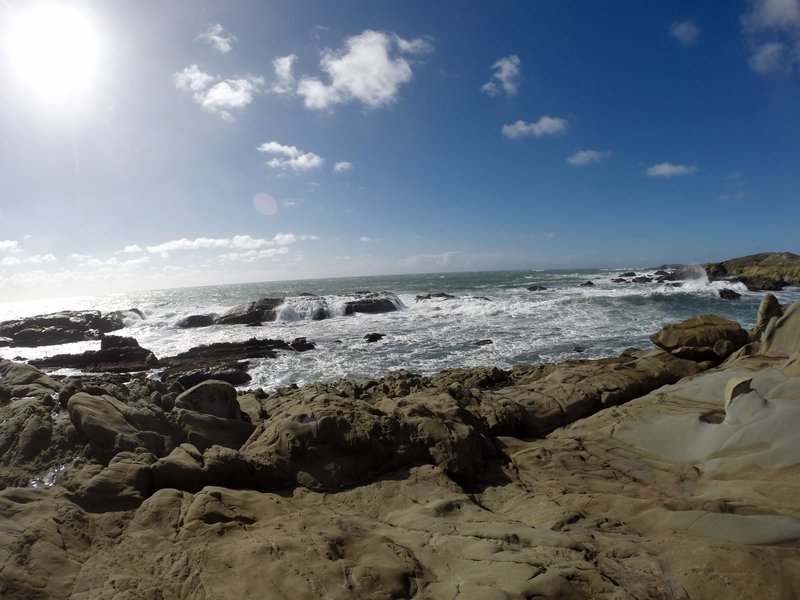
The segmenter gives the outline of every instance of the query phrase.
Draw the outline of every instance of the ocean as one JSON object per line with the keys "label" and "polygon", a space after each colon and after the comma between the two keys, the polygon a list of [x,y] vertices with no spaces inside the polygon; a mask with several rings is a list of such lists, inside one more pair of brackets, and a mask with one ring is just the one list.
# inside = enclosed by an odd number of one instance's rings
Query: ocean
{"label": "ocean", "polygon": [[[118,335],[132,336],[159,357],[170,356],[199,345],[223,341],[241,341],[254,337],[289,340],[303,336],[317,345],[315,350],[303,353],[283,352],[275,359],[251,360],[251,382],[243,387],[260,387],[269,390],[282,386],[332,380],[347,376],[374,378],[396,368],[427,375],[451,367],[497,366],[504,369],[520,364],[616,356],[629,347],[652,348],[648,336],[666,324],[704,313],[715,313],[752,328],[763,292],[750,292],[740,283],[710,282],[703,276],[682,282],[682,287],[672,287],[667,283],[612,283],[622,270],[616,269],[477,272],[303,280],[169,289],[0,304],[0,321],[62,310],[92,309],[106,311],[138,308],[146,318],[130,318]],[[257,327],[231,325],[182,330],[176,324],[188,315],[215,313],[264,297],[285,297],[276,321]],[[396,313],[344,315],[346,294],[364,290],[393,292],[399,300]],[[64,345],[33,348],[0,348],[0,357],[26,360],[61,353],[76,353],[99,348],[97,340]],[[774,292],[784,306],[800,299],[800,287]],[[726,287],[742,294],[737,300],[722,300],[717,292]],[[312,321],[311,315],[324,303],[330,318]],[[366,343],[363,337],[372,332],[386,335],[377,343]],[[416,299],[425,294],[449,294],[455,298]],[[631,269],[638,275],[653,275],[653,269]],[[528,291],[529,286],[544,286],[544,291]]]}

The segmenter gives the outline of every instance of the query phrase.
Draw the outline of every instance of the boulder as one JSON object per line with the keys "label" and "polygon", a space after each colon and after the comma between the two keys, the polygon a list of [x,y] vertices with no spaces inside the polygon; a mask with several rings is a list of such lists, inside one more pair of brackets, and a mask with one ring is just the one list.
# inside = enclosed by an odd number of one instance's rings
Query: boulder
{"label": "boulder", "polygon": [[188,443],[193,445],[201,452],[215,445],[238,450],[247,440],[253,432],[254,427],[251,423],[239,418],[225,418],[176,407],[169,416],[176,423],[183,433]]}
{"label": "boulder", "polygon": [[634,283],[649,283],[653,281],[653,278],[646,276],[636,276],[638,277],[634,277],[630,280]]}
{"label": "boulder", "polygon": [[345,302],[345,315],[352,315],[358,313],[375,314],[391,312],[397,311],[403,304],[396,295],[389,292],[374,293],[370,292],[357,292],[354,299]]}
{"label": "boulder", "polygon": [[229,419],[241,419],[242,415],[236,396],[236,389],[230,384],[223,381],[209,380],[200,383],[178,395],[175,401],[175,409],[183,409],[217,417]]}
{"label": "boulder", "polygon": [[637,275],[635,272],[631,271],[625,271],[627,272],[620,273],[618,277],[623,278],[627,278],[636,277]]}
{"label": "boulder", "polygon": [[124,327],[124,313],[110,313],[104,316],[98,311],[64,311],[64,312],[42,315],[9,321],[0,323],[0,336],[12,340],[10,346],[26,346],[31,347],[51,345],[57,345],[100,338],[102,334]]}
{"label": "boulder", "polygon": [[[679,357],[697,361],[703,361],[707,360],[718,361],[725,358],[730,354],[745,345],[748,341],[748,334],[739,324],[715,315],[700,315],[686,320],[680,323],[667,325],[657,332],[650,336],[651,341],[659,347]],[[728,341],[731,345],[725,344],[714,345],[723,340]],[[723,351],[723,355],[718,354]]]}
{"label": "boulder", "polygon": [[759,341],[762,335],[766,330],[772,319],[778,319],[783,316],[784,309],[773,294],[767,293],[762,299],[758,311],[755,325],[750,332],[750,341],[753,342]]}
{"label": "boulder", "polygon": [[159,366],[159,361],[150,350],[140,347],[137,341],[132,337],[104,336],[101,340],[101,349],[96,351],[87,351],[81,354],[61,354],[30,361],[35,367],[52,369],[63,368],[70,368],[82,370],[88,372],[100,372],[119,373],[148,370]]}
{"label": "boulder", "polygon": [[535,292],[542,291],[546,291],[547,289],[546,287],[537,285],[527,287],[528,292],[529,291]]}
{"label": "boulder", "polygon": [[596,285],[591,281],[587,281],[584,283],[580,284],[581,287],[590,287]]}
{"label": "boulder", "polygon": [[161,375],[161,380],[168,384],[175,382],[179,383],[184,389],[188,389],[204,381],[213,380],[223,381],[232,385],[241,385],[250,381],[251,377],[247,371],[249,366],[246,361],[222,364],[194,369],[185,369],[178,367],[166,368]]}
{"label": "boulder", "polygon": [[787,285],[800,286],[800,256],[789,252],[766,252],[732,259],[719,263],[706,264],[704,267],[709,279],[714,280],[729,277],[736,277],[752,291],[765,290],[778,290]]}
{"label": "boulder", "polygon": [[283,298],[263,298],[246,304],[236,306],[217,318],[215,323],[223,325],[242,324],[251,325],[276,320],[276,308],[285,302]]}
{"label": "boulder", "polygon": [[741,298],[741,294],[729,288],[725,288],[718,291],[719,297],[723,299],[730,300],[735,300]]}
{"label": "boulder", "polygon": [[427,300],[436,299],[444,299],[442,300],[455,299],[456,296],[446,293],[441,292],[439,293],[431,293],[424,295],[418,295],[414,298],[416,302]]}
{"label": "boulder", "polygon": [[196,328],[207,327],[215,324],[217,318],[217,314],[202,314],[198,315],[191,315],[180,320],[177,324],[177,328]]}
{"label": "boulder", "polygon": [[366,343],[374,343],[379,341],[385,337],[385,334],[379,333],[368,333],[363,338]]}

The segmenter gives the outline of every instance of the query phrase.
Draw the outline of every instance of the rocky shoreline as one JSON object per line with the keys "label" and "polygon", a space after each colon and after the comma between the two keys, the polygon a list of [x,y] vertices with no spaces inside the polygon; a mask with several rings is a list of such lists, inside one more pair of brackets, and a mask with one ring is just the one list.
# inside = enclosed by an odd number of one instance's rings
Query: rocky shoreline
{"label": "rocky shoreline", "polygon": [[[628,349],[617,357],[498,368],[449,369],[426,377],[401,370],[373,379],[350,378],[268,391],[235,389],[247,380],[246,360],[315,349],[311,341],[258,339],[201,346],[173,357],[156,357],[135,340],[108,333],[134,313],[44,316],[38,324],[14,324],[13,333],[38,330],[47,339],[101,339],[100,349],[23,363],[0,359],[0,597],[12,599],[227,598],[686,598],[792,597],[800,585],[800,450],[795,437],[800,423],[800,302],[786,308],[766,293],[751,331],[715,315],[700,315],[652,333],[652,349]],[[267,308],[257,302],[240,307],[241,319],[265,318]],[[378,300],[374,310],[387,309],[386,294],[369,297],[363,292],[354,302]],[[43,369],[80,368],[81,376],[56,376]],[[624,272],[624,285],[644,275]]]}

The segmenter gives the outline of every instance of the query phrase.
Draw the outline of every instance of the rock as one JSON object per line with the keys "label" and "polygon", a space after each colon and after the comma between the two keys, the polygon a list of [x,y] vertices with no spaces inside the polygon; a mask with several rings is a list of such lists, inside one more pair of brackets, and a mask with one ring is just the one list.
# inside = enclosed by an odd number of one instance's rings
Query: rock
{"label": "rock", "polygon": [[634,272],[632,271],[628,271],[626,272],[620,273],[618,277],[623,278],[628,278],[635,277],[638,275]]}
{"label": "rock", "polygon": [[372,343],[377,342],[384,338],[386,334],[378,333],[370,333],[365,335],[363,339],[364,339],[366,343]]}
{"label": "rock", "polygon": [[184,389],[188,389],[204,381],[213,380],[223,381],[235,386],[244,384],[250,381],[251,377],[247,371],[249,367],[248,362],[237,362],[227,363],[196,369],[186,369],[173,367],[165,369],[161,375],[161,379],[166,383],[178,382]]}
{"label": "rock", "polygon": [[631,279],[632,283],[649,283],[653,281],[653,278],[645,276],[638,276]]}
{"label": "rock", "polygon": [[719,297],[723,299],[730,300],[735,300],[740,298],[741,294],[729,288],[725,288],[718,291]]}
{"label": "rock", "polygon": [[178,395],[175,401],[175,409],[183,409],[217,417],[229,419],[241,419],[241,412],[236,396],[236,389],[228,383],[222,381],[210,380],[198,384],[186,391]]}
{"label": "rock", "polygon": [[787,285],[800,286],[800,256],[787,252],[770,252],[751,255],[728,260],[721,263],[706,264],[704,267],[710,280],[722,279],[726,277],[736,277],[752,291],[765,290],[778,290]]}
{"label": "rock", "polygon": [[716,342],[723,340],[730,342],[730,346],[725,345],[717,346],[718,351],[725,350],[736,351],[748,342],[748,334],[741,326],[734,322],[715,315],[701,315],[676,324],[667,325],[658,332],[650,336],[651,341],[659,347],[679,357],[697,361],[710,360],[718,360],[728,356],[721,356],[714,350]]}
{"label": "rock", "polygon": [[668,277],[671,275],[668,271],[661,269],[657,270],[652,274],[655,276],[664,277]]}
{"label": "rock", "polygon": [[482,339],[484,340],[479,340],[475,342],[476,347],[477,346],[483,346],[492,345],[493,341],[490,339]]}
{"label": "rock", "polygon": [[216,323],[221,325],[244,324],[249,325],[276,320],[276,308],[285,302],[283,298],[262,298],[260,300],[237,306],[231,309],[216,319]]}
{"label": "rock", "polygon": [[207,327],[215,324],[218,316],[215,314],[203,314],[199,315],[191,315],[177,322],[177,328],[196,328]]}
{"label": "rock", "polygon": [[573,348],[573,352],[580,353],[586,352],[584,351],[586,350],[584,347],[580,346],[576,346]]}
{"label": "rock", "polygon": [[277,356],[276,350],[294,350],[290,344],[281,340],[269,339],[258,339],[254,337],[244,342],[222,342],[194,347],[187,351],[161,361],[168,366],[184,366],[188,364],[196,366],[199,361],[229,362],[253,358],[273,358]]}
{"label": "rock", "polygon": [[298,352],[303,352],[312,350],[316,348],[316,344],[307,340],[305,337],[299,337],[294,339],[288,344],[291,349]]}
{"label": "rock", "polygon": [[82,370],[88,372],[100,372],[119,373],[135,371],[142,371],[158,367],[159,361],[151,351],[140,347],[135,338],[115,336],[105,336],[101,341],[101,349],[97,351],[87,351],[81,354],[61,354],[30,361],[31,364],[39,368],[70,368]]}
{"label": "rock", "polygon": [[418,295],[414,298],[416,302],[427,300],[436,299],[442,299],[446,300],[451,299],[455,299],[456,296],[447,293],[443,293],[431,293],[424,295]]}
{"label": "rock", "polygon": [[591,281],[587,281],[579,286],[583,287],[590,287],[596,285]]}
{"label": "rock", "polygon": [[11,346],[35,346],[57,345],[81,341],[97,339],[104,333],[124,327],[123,313],[110,313],[104,317],[99,311],[65,311],[59,313],[55,313],[4,322],[0,323],[0,336],[11,339]]}
{"label": "rock", "polygon": [[375,314],[391,312],[397,311],[403,304],[396,295],[389,292],[374,293],[370,292],[357,292],[355,300],[349,300],[345,302],[345,315],[351,315],[357,313]]}
{"label": "rock", "polygon": [[614,283],[628,283],[628,280],[627,280],[623,278],[615,278],[610,280]]}
{"label": "rock", "polygon": [[202,452],[214,445],[238,450],[247,440],[253,432],[254,428],[252,424],[239,418],[225,418],[190,410],[185,410],[177,407],[178,401],[176,401],[176,407],[169,416],[180,428],[183,432],[187,441]]}
{"label": "rock", "polygon": [[749,336],[751,342],[755,342],[759,341],[762,335],[766,330],[772,320],[781,318],[784,313],[784,309],[773,294],[769,293],[763,297],[758,310],[755,327],[750,332]]}
{"label": "rock", "polygon": [[546,291],[547,289],[546,287],[537,285],[533,285],[535,286],[528,286],[527,289],[528,291],[537,292],[542,291]]}

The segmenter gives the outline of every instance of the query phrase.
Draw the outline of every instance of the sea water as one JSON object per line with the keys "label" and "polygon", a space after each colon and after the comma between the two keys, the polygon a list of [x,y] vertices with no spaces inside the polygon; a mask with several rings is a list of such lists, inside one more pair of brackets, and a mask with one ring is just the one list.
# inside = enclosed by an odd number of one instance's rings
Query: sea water
{"label": "sea water", "polygon": [[[117,335],[132,336],[161,358],[207,343],[244,340],[254,337],[289,340],[302,336],[316,344],[316,349],[304,353],[280,352],[278,358],[250,360],[251,382],[243,387],[262,387],[267,390],[286,385],[333,380],[346,376],[374,378],[396,368],[427,375],[451,367],[497,366],[505,369],[517,364],[613,356],[630,347],[653,347],[648,336],[667,323],[674,323],[698,314],[713,313],[752,327],[764,292],[749,292],[741,283],[709,282],[703,275],[683,282],[681,288],[665,283],[613,283],[620,269],[480,272],[303,280],[172,289],[6,304],[0,304],[0,321],[62,310],[92,309],[104,311],[138,308],[146,318],[131,317]],[[177,323],[192,314],[221,314],[232,307],[265,297],[287,298],[278,311],[278,319],[258,327],[232,325],[181,330]],[[396,313],[345,315],[346,294],[364,290],[393,292],[399,300]],[[100,348],[97,340],[57,346],[30,348],[0,348],[2,358],[33,359],[60,353],[75,353]],[[774,292],[783,305],[800,299],[800,287]],[[743,295],[737,300],[722,300],[717,292],[726,287]],[[442,292],[456,297],[417,300],[417,296]],[[364,336],[369,333],[386,334],[378,343],[365,343]],[[324,304],[328,318],[314,321],[311,316]],[[631,269],[639,275],[652,275],[652,270]],[[545,291],[528,291],[529,286],[545,286]]]}

